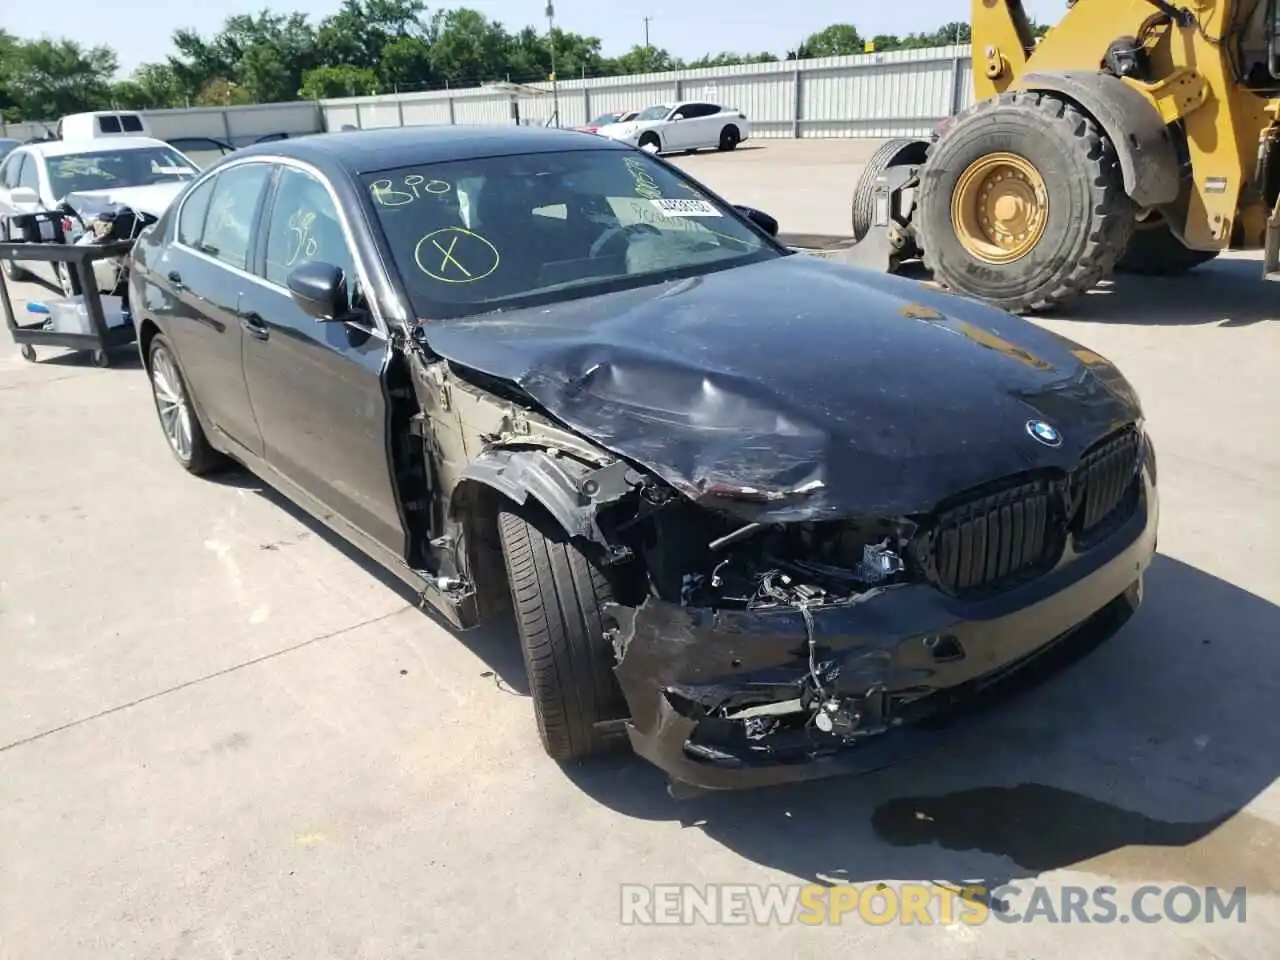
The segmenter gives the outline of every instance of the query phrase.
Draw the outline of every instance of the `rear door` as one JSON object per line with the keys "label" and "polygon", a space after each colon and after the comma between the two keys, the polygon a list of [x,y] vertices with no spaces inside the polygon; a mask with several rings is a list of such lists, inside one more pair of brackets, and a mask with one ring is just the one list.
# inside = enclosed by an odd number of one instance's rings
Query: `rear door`
{"label": "rear door", "polygon": [[383,379],[393,349],[384,327],[370,311],[362,309],[359,319],[346,322],[320,322],[303,312],[287,291],[287,277],[294,268],[308,260],[340,266],[347,278],[350,301],[359,309],[364,303],[354,245],[335,201],[337,193],[318,171],[298,165],[280,164],[254,269],[261,280],[247,288],[239,309],[248,333],[244,348],[244,368],[250,396],[262,433],[267,462],[317,501],[380,544],[403,558],[408,544],[392,478],[394,474],[389,447],[389,408]]}
{"label": "rear door", "polygon": [[170,296],[167,326],[192,391],[206,416],[218,430],[254,454],[261,455],[262,442],[245,383],[242,355],[244,336],[239,314],[241,299],[257,282],[248,269],[251,260],[255,221],[260,215],[272,166],[264,161],[231,165],[199,185],[184,197],[177,216],[177,235],[153,269]]}
{"label": "rear door", "polygon": [[717,105],[703,102],[688,105],[692,117],[689,121],[691,146],[701,148],[718,146],[720,133],[723,125],[722,108]]}

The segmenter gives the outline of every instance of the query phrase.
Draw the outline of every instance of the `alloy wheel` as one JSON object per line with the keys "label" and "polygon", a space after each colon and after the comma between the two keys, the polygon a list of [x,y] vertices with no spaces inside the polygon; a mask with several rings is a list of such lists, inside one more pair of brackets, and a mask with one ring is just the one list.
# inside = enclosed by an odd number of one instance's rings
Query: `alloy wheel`
{"label": "alloy wheel", "polygon": [[193,436],[191,407],[175,363],[167,350],[160,346],[153,354],[151,378],[156,405],[164,434],[176,456],[184,463],[189,463],[193,454]]}

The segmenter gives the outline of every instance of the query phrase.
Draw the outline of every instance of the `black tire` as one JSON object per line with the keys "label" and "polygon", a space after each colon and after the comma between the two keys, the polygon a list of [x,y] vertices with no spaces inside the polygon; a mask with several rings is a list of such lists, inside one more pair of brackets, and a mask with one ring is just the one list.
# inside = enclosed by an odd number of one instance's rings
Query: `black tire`
{"label": "black tire", "polygon": [[0,271],[9,282],[26,282],[33,279],[33,275],[28,271],[17,266],[15,262],[11,260],[5,259],[0,262]]}
{"label": "black tire", "polygon": [[538,730],[546,753],[557,761],[568,762],[603,753],[618,743],[617,738],[605,735],[594,725],[600,722],[627,718],[628,710],[613,673],[614,653],[607,639],[600,608],[614,596],[608,578],[554,522],[529,512],[499,512],[499,531]]}
{"label": "black tire", "polygon": [[735,149],[741,141],[741,136],[739,128],[735,125],[731,124],[725,126],[722,130],[720,135],[718,149],[721,151],[731,151]]}
{"label": "black tire", "polygon": [[853,238],[860,243],[870,231],[874,216],[874,191],[876,179],[886,170],[894,166],[924,163],[928,153],[929,141],[900,138],[887,141],[876,150],[868,161],[856,185],[851,206],[851,221]]}
{"label": "black tire", "polygon": [[1152,276],[1173,276],[1183,274],[1214,259],[1219,255],[1219,251],[1194,250],[1187,247],[1172,233],[1162,218],[1157,216],[1147,223],[1139,222],[1125,252],[1115,266],[1116,273]]}
{"label": "black tire", "polygon": [[[1134,232],[1135,208],[1125,193],[1114,149],[1091,118],[1058,97],[1034,92],[1005,93],[972,106],[930,149],[922,180],[915,222],[926,262],[936,280],[952,290],[1015,313],[1047,309],[1082,295],[1111,273]],[[951,219],[952,196],[962,175],[980,158],[999,152],[1015,154],[1034,166],[1045,184],[1047,205],[1043,237],[1023,258],[1007,263],[997,263],[971,253],[958,238]]]}
{"label": "black tire", "polygon": [[[157,333],[150,342],[147,354],[147,370],[159,419],[171,452],[179,463],[187,472],[198,476],[207,474],[228,465],[229,460],[209,443],[189,388],[176,356],[164,335]],[[164,420],[161,414],[161,402],[155,379],[156,362],[162,354],[168,358],[175,374],[175,383],[171,385],[178,391],[188,407],[191,438],[190,453],[185,455],[176,447],[164,429]]]}
{"label": "black tire", "polygon": [[651,146],[661,150],[661,142],[659,136],[655,133],[651,132],[647,132],[640,137],[637,145],[642,149],[648,146]]}

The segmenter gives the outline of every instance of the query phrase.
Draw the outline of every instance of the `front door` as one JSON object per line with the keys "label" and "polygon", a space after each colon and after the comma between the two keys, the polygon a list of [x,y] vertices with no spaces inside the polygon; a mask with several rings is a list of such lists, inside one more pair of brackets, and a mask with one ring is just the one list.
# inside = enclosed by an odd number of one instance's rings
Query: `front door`
{"label": "front door", "polygon": [[262,443],[245,382],[242,359],[244,335],[238,312],[246,291],[258,285],[248,269],[255,220],[259,215],[272,166],[259,162],[232,166],[201,184],[185,198],[177,220],[178,240],[153,267],[159,284],[168,292],[169,327],[183,372],[204,413],[217,429],[255,455],[261,455]]}
{"label": "front door", "polygon": [[393,352],[389,340],[367,312],[356,322],[319,322],[300,309],[287,291],[287,274],[307,259],[342,267],[357,306],[361,301],[352,246],[344,231],[331,195],[318,177],[297,167],[281,165],[255,269],[261,279],[247,290],[239,308],[247,330],[244,369],[250,397],[262,431],[266,460],[285,477],[369,537],[400,556],[406,555],[406,537],[392,480],[394,473],[388,446],[388,404],[382,377]]}

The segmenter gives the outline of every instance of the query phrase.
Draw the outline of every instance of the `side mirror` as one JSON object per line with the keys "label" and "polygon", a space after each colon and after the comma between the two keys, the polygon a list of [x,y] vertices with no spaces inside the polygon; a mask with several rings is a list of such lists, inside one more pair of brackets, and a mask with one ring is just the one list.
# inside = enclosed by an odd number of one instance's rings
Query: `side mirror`
{"label": "side mirror", "polygon": [[40,201],[37,191],[29,187],[16,187],[10,190],[10,203],[17,205],[38,205]]}
{"label": "side mirror", "polygon": [[286,283],[292,297],[301,309],[319,322],[340,322],[350,317],[347,283],[342,270],[338,267],[328,263],[308,261],[295,268],[287,277]]}
{"label": "side mirror", "polygon": [[779,231],[779,225],[776,219],[760,210],[750,207],[735,204],[736,209],[771,236],[776,237]]}

